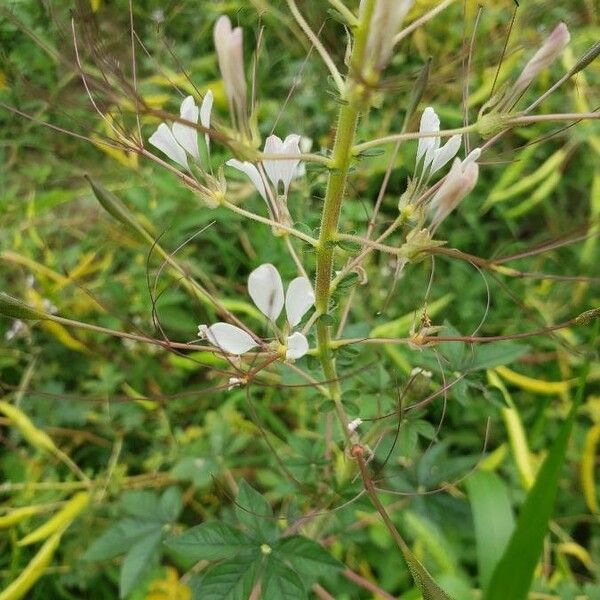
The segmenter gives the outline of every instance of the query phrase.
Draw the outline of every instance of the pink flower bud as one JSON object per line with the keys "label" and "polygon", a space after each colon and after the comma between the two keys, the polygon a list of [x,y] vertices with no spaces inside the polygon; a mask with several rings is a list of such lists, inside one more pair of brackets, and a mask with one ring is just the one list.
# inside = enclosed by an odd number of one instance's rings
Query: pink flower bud
{"label": "pink flower bud", "polygon": [[[365,55],[368,62],[378,71],[382,70],[386,66],[390,59],[394,46],[394,38],[399,31],[403,20],[413,4],[415,0],[377,0],[371,20]],[[362,11],[365,4],[361,4]]]}
{"label": "pink flower bud", "polygon": [[214,29],[214,40],[219,66],[224,83],[226,94],[231,105],[239,112],[243,112],[246,104],[246,97],[247,89],[245,77],[243,57],[243,31],[239,26],[232,30],[231,21],[227,16],[223,15],[218,20]]}
{"label": "pink flower bud", "polygon": [[456,158],[446,178],[432,199],[429,206],[429,211],[432,215],[431,224],[433,228],[437,227],[458,205],[473,189],[477,183],[479,172],[479,166],[476,161],[479,157],[481,152],[479,149],[475,149],[471,153],[464,161]]}
{"label": "pink flower bud", "polygon": [[526,89],[533,79],[543,70],[549,66],[557,59],[568,44],[570,40],[570,33],[565,23],[561,22],[555,28],[542,45],[526,65],[516,82],[515,87],[519,93]]}

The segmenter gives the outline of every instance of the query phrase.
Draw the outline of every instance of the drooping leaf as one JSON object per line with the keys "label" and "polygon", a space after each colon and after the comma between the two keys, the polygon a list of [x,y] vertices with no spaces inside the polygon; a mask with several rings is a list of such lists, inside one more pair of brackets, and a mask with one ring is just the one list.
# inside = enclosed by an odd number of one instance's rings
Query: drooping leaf
{"label": "drooping leaf", "polygon": [[528,346],[514,342],[504,341],[478,346],[472,359],[467,361],[465,366],[470,370],[479,370],[491,368],[512,363],[529,351]]}

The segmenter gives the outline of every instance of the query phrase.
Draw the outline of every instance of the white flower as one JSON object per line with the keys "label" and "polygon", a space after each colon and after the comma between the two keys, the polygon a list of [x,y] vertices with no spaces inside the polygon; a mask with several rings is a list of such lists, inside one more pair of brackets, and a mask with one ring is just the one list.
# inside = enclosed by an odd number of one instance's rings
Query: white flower
{"label": "white flower", "polygon": [[[288,214],[286,202],[290,184],[292,180],[302,175],[303,171],[300,167],[300,136],[296,134],[290,134],[283,140],[275,135],[269,136],[266,141],[263,152],[270,155],[297,156],[299,158],[281,159],[272,158],[263,160],[260,164],[262,170],[252,163],[231,158],[226,164],[231,167],[246,174],[250,179],[259,193],[265,201],[273,219],[280,222],[283,217]],[[279,184],[283,184],[283,197],[279,193]]]}
{"label": "white flower", "polygon": [[[161,123],[149,139],[150,143],[165,154],[172,160],[187,170],[189,170],[187,155],[188,153],[196,160],[200,159],[198,144],[198,137],[196,129],[180,122],[175,122],[170,129],[166,123]],[[197,124],[200,116],[202,125],[206,128],[210,128],[210,116],[213,100],[213,93],[209,91],[205,96],[200,108],[198,108],[192,96],[186,97],[181,104],[180,111],[181,119]]]}
{"label": "white flower", "polygon": [[[289,327],[293,329],[299,324],[305,314],[314,303],[315,298],[311,283],[306,277],[298,277],[291,281],[285,294],[281,277],[277,269],[271,263],[266,263],[253,270],[248,279],[248,292],[258,309],[273,323],[277,320],[285,305],[285,310]],[[230,354],[241,355],[258,346],[258,342],[248,333],[239,327],[225,323],[217,323],[209,327],[203,325],[199,325],[199,335],[215,346]],[[306,338],[301,332],[294,332],[287,336],[285,342],[287,359],[299,359],[308,352],[309,346]]]}
{"label": "white flower", "polygon": [[189,167],[185,150],[180,146],[169,127],[165,123],[161,123],[149,139],[150,143],[165,154],[172,160],[177,163],[185,169],[189,171]]}
{"label": "white flower", "polygon": [[[420,160],[424,157],[422,168],[423,176],[429,169],[429,177],[441,169],[457,155],[461,145],[461,135],[454,135],[441,147],[441,138],[437,136],[423,137],[419,139],[417,150],[416,161],[418,167]],[[424,111],[421,118],[419,133],[435,133],[440,131],[440,120],[433,107],[427,107]]]}
{"label": "white flower", "polygon": [[247,89],[244,70],[243,55],[243,31],[241,27],[232,28],[230,19],[224,15],[217,20],[214,30],[214,41],[219,65],[227,96],[231,105],[235,107],[239,114],[243,111],[246,104],[246,97]]}
{"label": "white flower", "polygon": [[[265,172],[272,184],[276,195],[280,181],[284,187],[284,193],[287,197],[290,182],[297,176],[300,158],[296,159],[265,159],[262,163]],[[301,155],[300,144],[300,136],[296,134],[289,134],[283,142],[277,135],[270,135],[266,140],[263,152],[272,155]],[[267,185],[256,166],[249,162],[243,162],[232,158],[226,164],[246,174],[254,184],[258,192],[265,198]]]}
{"label": "white flower", "polygon": [[241,386],[244,382],[244,380],[240,378],[236,377],[231,377],[228,382],[228,391],[230,391],[236,388]]}
{"label": "white flower", "polygon": [[24,321],[18,319],[14,320],[11,326],[5,334],[5,340],[8,342],[13,340],[20,333],[26,329],[26,325]]}
{"label": "white flower", "polygon": [[[264,168],[276,191],[279,186],[279,182],[283,183],[284,189],[284,194],[287,196],[290,183],[296,175],[300,161],[299,157],[298,159],[283,160],[275,159],[264,159],[263,164]],[[267,138],[263,152],[266,154],[285,155],[296,155],[300,156],[301,153],[299,145],[300,141],[300,136],[296,134],[289,134],[283,142],[277,135],[272,135]]]}
{"label": "white flower", "polygon": [[201,338],[205,338],[213,345],[227,353],[237,355],[243,354],[256,347],[258,344],[247,332],[236,326],[222,322],[218,322],[209,327],[200,324],[198,332]]}
{"label": "white flower", "polygon": [[410,375],[410,377],[417,377],[415,376],[421,375],[424,377],[428,378],[432,378],[433,374],[431,371],[423,369],[424,368],[419,367],[415,367],[411,370]]}
{"label": "white flower", "polygon": [[481,150],[477,147],[462,161],[456,158],[446,178],[432,199],[429,205],[429,211],[432,215],[432,227],[437,227],[447,216],[462,200],[467,195],[471,192],[477,183],[479,171],[479,166],[476,162],[481,154]]}
{"label": "white flower", "polygon": [[294,360],[301,358],[309,351],[309,345],[307,339],[301,332],[295,332],[287,337],[287,345],[286,358]]}
{"label": "white flower", "polygon": [[352,433],[353,432],[364,422],[361,418],[357,418],[348,423],[348,431]]}

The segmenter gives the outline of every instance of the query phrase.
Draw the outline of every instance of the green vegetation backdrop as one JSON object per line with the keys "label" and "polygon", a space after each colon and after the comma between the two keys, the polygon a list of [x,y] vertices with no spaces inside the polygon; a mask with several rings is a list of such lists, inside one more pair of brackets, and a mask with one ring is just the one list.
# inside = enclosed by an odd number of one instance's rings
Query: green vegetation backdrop
{"label": "green vegetation backdrop", "polygon": [[[247,75],[256,96],[255,125],[260,136],[300,134],[304,151],[330,156],[341,99],[327,70],[283,0],[134,0],[131,14],[128,0],[7,0],[0,7],[0,290],[38,310],[80,323],[43,319],[3,302],[0,324],[0,585],[0,599],[182,599],[309,598],[599,599],[600,532],[596,469],[600,422],[600,369],[594,309],[600,305],[600,129],[596,119],[542,122],[512,130],[481,158],[478,185],[434,233],[448,251],[414,257],[399,275],[399,256],[372,252],[359,272],[344,279],[332,298],[327,325],[347,338],[406,338],[421,333],[446,337],[507,336],[497,344],[455,342],[339,345],[335,355],[346,416],[362,419],[348,445],[337,422],[334,404],[316,383],[327,380],[313,352],[290,367],[280,363],[251,377],[248,385],[228,387],[239,363],[218,352],[166,347],[164,341],[193,342],[200,324],[216,322],[220,314],[189,291],[189,277],[195,278],[252,329],[266,335],[265,323],[246,293],[247,275],[261,263],[274,263],[288,282],[298,273],[280,235],[223,207],[211,208],[167,169],[107,142],[118,126],[135,135],[135,88],[148,106],[139,123],[146,141],[161,120],[160,111],[177,114],[182,97],[213,91],[216,125],[228,123],[227,100],[213,45],[213,24],[224,13],[243,28]],[[372,90],[355,139],[359,143],[400,131],[429,57],[429,76],[406,131],[417,131],[423,108],[433,105],[445,129],[463,126],[465,92],[471,121],[496,87],[511,81],[560,20],[572,32],[569,46],[526,92],[526,106],[562,77],[600,37],[597,2],[591,1],[456,1],[400,42],[389,66]],[[364,238],[394,147],[388,144],[353,160],[339,226],[348,239],[336,245],[336,270],[359,248],[352,236]],[[288,204],[298,231],[317,238],[329,172],[326,164],[308,162],[306,175],[293,183]],[[536,115],[598,111],[600,65],[594,61],[542,102]],[[348,25],[326,0],[301,0],[299,9],[343,72]],[[400,144],[377,220],[378,232],[393,222],[413,171],[417,141]],[[236,206],[266,216],[264,202],[244,178],[227,169],[228,191]],[[404,21],[407,26],[442,2],[417,0]],[[210,156],[215,172],[233,153],[213,138]],[[128,227],[104,209],[117,197],[136,226]],[[371,485],[393,521],[387,529],[366,493]],[[316,253],[301,242],[296,247],[312,279]],[[78,59],[91,84],[95,108],[82,83]],[[89,325],[141,337],[137,340],[92,330]],[[409,567],[390,531],[400,534]],[[471,148],[484,142],[477,132],[470,134]],[[534,331],[540,334],[513,340],[515,334]],[[341,2],[355,12],[359,2]]]}

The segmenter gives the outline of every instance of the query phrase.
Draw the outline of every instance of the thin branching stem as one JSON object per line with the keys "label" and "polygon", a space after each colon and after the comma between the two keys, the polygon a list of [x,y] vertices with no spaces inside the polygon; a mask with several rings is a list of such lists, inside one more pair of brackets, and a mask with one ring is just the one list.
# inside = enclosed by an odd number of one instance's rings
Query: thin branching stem
{"label": "thin branching stem", "polygon": [[297,23],[309,39],[321,57],[329,71],[335,83],[339,93],[342,94],[344,89],[344,81],[338,69],[330,55],[304,18],[297,7],[295,0],[287,0],[288,5],[293,16]]}

